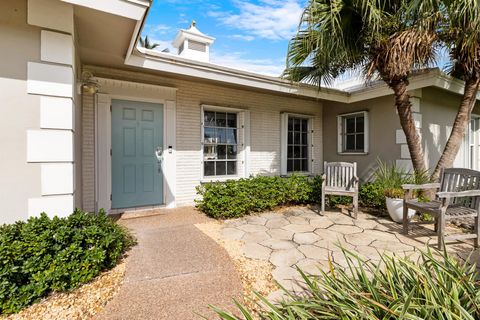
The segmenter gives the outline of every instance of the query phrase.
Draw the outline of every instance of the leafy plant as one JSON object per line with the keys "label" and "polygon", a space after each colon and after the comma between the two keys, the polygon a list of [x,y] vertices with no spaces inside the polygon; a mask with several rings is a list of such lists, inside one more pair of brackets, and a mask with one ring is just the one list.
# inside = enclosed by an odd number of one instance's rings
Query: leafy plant
{"label": "leafy plant", "polygon": [[397,199],[400,199],[404,197],[405,193],[405,191],[401,188],[387,188],[389,189],[385,189],[384,193],[385,197]]}
{"label": "leafy plant", "polygon": [[[296,295],[286,292],[288,298],[276,305],[260,295],[259,314],[253,314],[239,303],[236,304],[244,320],[256,318],[277,320],[290,319],[437,319],[480,319],[480,295],[478,277],[476,266],[449,256],[446,252],[437,260],[431,251],[422,252],[417,262],[407,257],[402,258],[383,254],[379,263],[367,261],[350,251],[342,249],[348,267],[343,269],[330,261],[330,272],[328,273],[319,268],[320,276],[308,276],[299,270],[305,283],[306,294]],[[227,311],[212,307],[222,319],[234,320],[240,318]]]}
{"label": "leafy plant", "polygon": [[321,194],[321,177],[310,178],[302,175],[292,175],[287,177],[269,176],[258,176],[244,179],[234,180],[228,180],[224,182],[215,182],[199,185],[196,189],[201,198],[196,201],[197,207],[202,211],[208,215],[215,218],[230,218],[239,217],[254,212],[259,212],[271,209],[279,205],[296,204],[303,204],[317,202]]}
{"label": "leafy plant", "polygon": [[115,266],[119,258],[134,242],[127,230],[114,222],[102,211],[98,214],[89,214],[76,210],[73,214],[65,218],[49,218],[44,212],[38,217],[32,217],[25,222],[19,221],[14,224],[0,226],[0,314],[6,314],[16,312],[34,302],[53,291],[61,291],[73,289],[97,276],[101,271]]}
{"label": "leafy plant", "polygon": [[367,183],[360,186],[359,193],[359,199],[362,206],[378,209],[382,209],[386,207],[385,201],[384,188],[378,183]]}

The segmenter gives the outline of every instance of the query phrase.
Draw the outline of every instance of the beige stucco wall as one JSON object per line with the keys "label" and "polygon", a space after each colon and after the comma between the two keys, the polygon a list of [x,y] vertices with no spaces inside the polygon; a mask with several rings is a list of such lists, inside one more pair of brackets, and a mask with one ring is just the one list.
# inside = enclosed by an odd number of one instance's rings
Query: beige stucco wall
{"label": "beige stucco wall", "polygon": [[[391,95],[383,97],[350,104],[324,102],[324,108],[323,121],[325,142],[324,147],[324,157],[326,161],[337,161],[358,162],[359,177],[364,181],[370,179],[372,174],[376,167],[376,161],[379,157],[382,161],[392,163],[401,158],[401,149],[400,144],[396,143],[396,130],[402,129],[394,105],[394,99]],[[414,93],[420,98],[421,130],[422,142],[425,152],[425,158],[430,169],[434,168],[449,136],[461,97],[461,96],[447,91],[432,87],[428,87]],[[369,153],[365,155],[343,155],[337,153],[337,115],[364,110],[369,110]],[[464,166],[464,150],[462,146],[454,165],[460,167]],[[473,113],[480,114],[480,106],[477,105]]]}
{"label": "beige stucco wall", "polygon": [[[358,175],[363,180],[367,180],[371,175],[375,167],[378,156],[384,161],[394,161],[400,158],[400,146],[395,143],[395,132],[400,126],[394,107],[393,96],[386,96],[350,104],[327,102],[324,103],[323,123],[324,149],[324,157],[325,161],[336,161],[357,162],[358,168]],[[369,123],[369,150],[368,154],[351,155],[345,155],[337,153],[337,143],[338,139],[337,130],[337,115],[354,112],[357,111],[368,111]]]}
{"label": "beige stucco wall", "polygon": [[[150,83],[177,88],[176,111],[176,206],[192,204],[196,196],[195,186],[199,185],[201,178],[202,153],[201,148],[201,105],[203,104],[246,109],[250,111],[250,133],[251,147],[249,161],[249,174],[280,174],[280,112],[288,112],[309,114],[313,116],[314,141],[313,168],[314,173],[320,173],[323,159],[322,150],[322,107],[319,101],[303,99],[299,98],[224,86],[225,85],[189,80],[177,79],[170,77],[127,72],[102,68],[90,68],[96,76],[113,78],[124,80]],[[93,208],[93,170],[94,158],[92,146],[94,139],[92,132],[93,110],[93,100],[84,96],[83,113],[83,148],[84,152],[83,161],[84,175],[83,179],[84,207],[89,209]]]}
{"label": "beige stucco wall", "polygon": [[0,144],[1,148],[0,157],[0,223],[11,223],[20,219],[27,219],[28,199],[40,196],[40,165],[35,163],[27,163],[26,158],[27,146],[27,129],[39,129],[40,107],[40,100],[38,96],[27,94],[27,61],[40,61],[40,28],[27,25],[27,9],[26,0],[1,0],[0,5],[0,41],[2,50],[0,62],[0,127],[2,131],[0,135]]}

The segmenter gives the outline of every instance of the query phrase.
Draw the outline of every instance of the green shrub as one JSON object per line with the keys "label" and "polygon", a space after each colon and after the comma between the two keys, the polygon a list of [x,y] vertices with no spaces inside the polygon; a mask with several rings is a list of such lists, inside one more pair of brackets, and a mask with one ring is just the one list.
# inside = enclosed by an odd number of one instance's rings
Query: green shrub
{"label": "green shrub", "polygon": [[327,195],[328,199],[328,203],[330,207],[335,207],[339,205],[347,205],[351,204],[353,200],[352,197],[344,196]]}
{"label": "green shrub", "polygon": [[[331,273],[325,273],[321,268],[319,277],[307,276],[300,271],[306,285],[306,294],[300,296],[290,295],[280,304],[274,304],[259,295],[262,302],[257,305],[260,310],[259,319],[367,319],[480,319],[480,293],[475,266],[449,256],[445,253],[442,258],[437,260],[430,251],[423,252],[419,261],[413,261],[408,258],[402,258],[383,255],[380,263],[366,261],[355,254],[344,250],[344,255],[348,265],[346,270],[331,263]],[[222,319],[236,320],[240,318],[212,306]],[[242,304],[236,303],[244,319],[256,318]]]}
{"label": "green shrub", "polygon": [[385,201],[385,197],[383,188],[380,184],[376,183],[366,183],[361,186],[359,190],[359,199],[362,206],[378,209],[382,209],[386,207]]}
{"label": "green shrub", "polygon": [[236,180],[228,180],[224,182],[215,182],[203,184],[195,188],[202,199],[196,200],[197,206],[201,211],[214,218],[232,218],[239,217],[254,212],[259,212],[271,209],[279,205],[294,204],[304,204],[318,201],[320,197],[321,187],[321,179],[318,177],[311,178],[300,175],[293,175],[288,177],[268,176],[260,176]]}
{"label": "green shrub", "polygon": [[111,220],[103,211],[98,214],[88,214],[80,211],[76,211],[67,218],[50,218],[43,212],[40,217],[33,217],[24,222],[20,221],[14,224],[0,226],[0,314],[6,314],[16,312],[35,301],[53,291],[61,291],[73,289],[97,276],[101,271],[115,266],[122,253],[135,242],[125,229]]}

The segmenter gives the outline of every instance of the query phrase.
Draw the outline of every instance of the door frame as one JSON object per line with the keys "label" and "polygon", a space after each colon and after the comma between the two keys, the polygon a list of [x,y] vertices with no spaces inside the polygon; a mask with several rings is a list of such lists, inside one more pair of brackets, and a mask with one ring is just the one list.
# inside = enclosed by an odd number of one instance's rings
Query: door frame
{"label": "door frame", "polygon": [[[151,209],[164,207],[169,208],[175,208],[175,190],[176,168],[175,156],[176,150],[176,128],[175,124],[176,118],[176,88],[166,87],[147,84],[102,78],[96,78],[100,84],[101,92],[96,94],[95,105],[95,123],[94,127],[95,133],[95,211],[104,208],[107,212],[112,214],[128,210]],[[112,140],[111,134],[112,130],[111,100],[119,100],[163,104],[163,141],[164,159],[162,163],[163,185],[163,204],[158,206],[139,207],[120,209],[112,209],[111,205],[112,183],[112,160],[111,156]]]}

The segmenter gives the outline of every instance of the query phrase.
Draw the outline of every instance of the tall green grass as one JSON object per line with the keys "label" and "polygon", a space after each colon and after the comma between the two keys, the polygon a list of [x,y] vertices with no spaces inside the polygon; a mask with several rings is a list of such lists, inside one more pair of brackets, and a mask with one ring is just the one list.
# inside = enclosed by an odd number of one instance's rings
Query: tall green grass
{"label": "tall green grass", "polygon": [[320,270],[321,276],[307,276],[299,269],[306,286],[306,295],[298,296],[287,293],[287,298],[279,304],[275,304],[260,296],[260,314],[254,314],[237,302],[237,312],[232,313],[213,307],[221,319],[229,320],[246,319],[363,319],[480,319],[480,293],[475,266],[459,261],[446,253],[437,260],[431,251],[422,252],[418,262],[410,259],[383,255],[380,264],[366,261],[354,253],[342,249],[349,266],[344,269],[331,263],[331,271],[327,273]]}

